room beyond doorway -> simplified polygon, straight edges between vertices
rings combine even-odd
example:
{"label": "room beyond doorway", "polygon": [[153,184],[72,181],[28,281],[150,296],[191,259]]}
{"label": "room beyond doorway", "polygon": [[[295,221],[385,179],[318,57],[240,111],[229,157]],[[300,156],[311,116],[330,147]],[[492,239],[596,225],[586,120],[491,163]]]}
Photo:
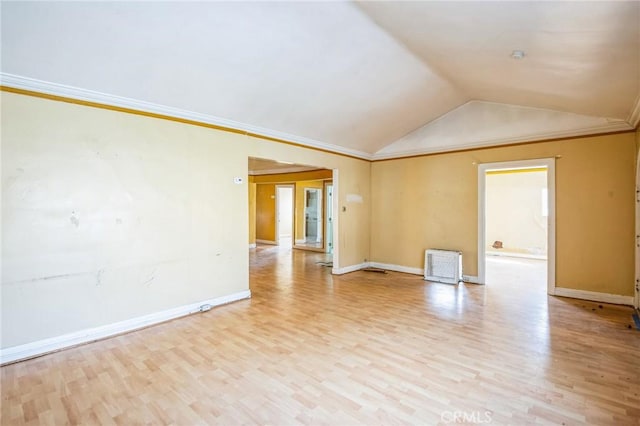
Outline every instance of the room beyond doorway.
{"label": "room beyond doorway", "polygon": [[[527,259],[536,264],[536,270],[543,269],[546,285],[543,281],[538,284],[549,294],[555,293],[555,159],[540,159],[499,163],[481,164],[478,169],[479,194],[478,265],[478,282],[490,285],[496,271],[487,272],[488,267],[497,268],[504,266],[505,262],[489,262],[490,258],[498,257],[516,259]],[[517,262],[510,262],[510,268],[517,266]]]}
{"label": "room beyond doorway", "polygon": [[[285,244],[293,248],[334,254],[337,247],[337,217],[334,211],[335,207],[333,202],[334,194],[338,193],[337,178],[338,170],[333,170],[288,162],[249,157],[248,165],[249,227],[249,248],[255,248],[257,244],[280,245]],[[276,211],[288,212],[289,201],[285,202],[287,207],[279,206],[278,200],[283,198],[283,194],[277,194],[277,187],[286,186],[292,188],[292,227],[289,226],[289,214],[284,217]],[[290,238],[292,244],[287,244]],[[291,227],[290,236],[288,231]]]}

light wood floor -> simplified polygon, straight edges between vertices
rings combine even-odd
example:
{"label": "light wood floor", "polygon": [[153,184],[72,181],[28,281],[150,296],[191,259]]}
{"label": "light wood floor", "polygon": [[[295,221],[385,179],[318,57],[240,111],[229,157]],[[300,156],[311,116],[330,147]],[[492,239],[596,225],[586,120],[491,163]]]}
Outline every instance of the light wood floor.
{"label": "light wood floor", "polygon": [[517,277],[500,281],[499,262],[489,261],[488,273],[492,281],[488,286],[429,284],[417,276],[395,273],[358,272],[333,278],[328,268],[315,264],[327,258],[322,254],[270,246],[252,250],[251,287],[253,298],[139,331],[2,368],[2,425],[39,424],[257,424],[287,425],[292,424],[450,424],[452,420],[498,424],[559,424],[638,425],[640,417],[640,332],[630,328],[632,309],[546,296],[543,287],[508,263],[505,276]]}

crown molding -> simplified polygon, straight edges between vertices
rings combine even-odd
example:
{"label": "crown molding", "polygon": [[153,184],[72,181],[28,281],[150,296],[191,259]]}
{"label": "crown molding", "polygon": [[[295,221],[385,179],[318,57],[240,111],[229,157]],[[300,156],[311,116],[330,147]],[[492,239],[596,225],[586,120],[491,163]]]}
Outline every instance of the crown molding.
{"label": "crown molding", "polygon": [[6,87],[80,101],[98,104],[93,106],[109,109],[124,109],[130,113],[145,115],[145,113],[156,114],[165,119],[180,119],[218,127],[222,130],[232,131],[278,142],[282,142],[355,158],[366,160],[371,160],[371,154],[361,151],[269,129],[214,116],[124,97],[31,78],[7,73],[0,72],[0,85]]}
{"label": "crown molding", "polygon": [[580,129],[541,133],[537,134],[518,137],[510,137],[504,138],[488,139],[467,144],[453,146],[444,146],[401,151],[389,153],[377,153],[372,156],[372,161],[387,160],[426,155],[471,150],[476,149],[518,144],[539,142],[585,136],[596,136],[601,134],[625,132],[634,130],[634,126],[625,121],[613,121],[606,125],[589,127]]}
{"label": "crown molding", "polygon": [[386,160],[433,154],[470,150],[505,145],[539,142],[549,140],[634,130],[640,122],[640,95],[627,121],[615,120],[606,125],[566,131],[550,132],[524,136],[482,140],[463,145],[432,147],[388,153],[377,153],[373,154],[261,127],[213,116],[100,92],[40,80],[7,73],[0,72],[0,86],[56,97],[60,97],[62,101],[76,101],[92,103],[96,107],[143,115],[153,114],[158,118],[170,120],[185,120],[195,124],[214,126],[220,130],[246,134],[250,136],[278,142],[369,161]]}

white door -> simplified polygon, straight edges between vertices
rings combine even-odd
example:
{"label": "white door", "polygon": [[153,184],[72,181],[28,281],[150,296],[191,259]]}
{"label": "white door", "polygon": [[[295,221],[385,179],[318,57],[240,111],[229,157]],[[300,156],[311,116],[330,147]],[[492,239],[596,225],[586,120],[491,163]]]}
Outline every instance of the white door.
{"label": "white door", "polygon": [[294,189],[292,185],[276,185],[276,198],[277,218],[276,229],[278,245],[283,245],[288,246],[292,245],[293,227],[293,195]]}

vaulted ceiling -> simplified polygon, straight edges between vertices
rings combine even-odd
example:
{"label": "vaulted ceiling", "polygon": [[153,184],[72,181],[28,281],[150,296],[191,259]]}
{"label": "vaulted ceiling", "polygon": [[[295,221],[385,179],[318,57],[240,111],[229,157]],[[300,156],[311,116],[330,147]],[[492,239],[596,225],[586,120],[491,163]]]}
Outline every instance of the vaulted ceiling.
{"label": "vaulted ceiling", "polygon": [[[640,118],[640,2],[264,2],[1,2],[2,85],[172,115],[234,128],[369,159],[392,157],[514,142],[633,129]],[[525,52],[522,60],[510,57],[514,49]]]}

